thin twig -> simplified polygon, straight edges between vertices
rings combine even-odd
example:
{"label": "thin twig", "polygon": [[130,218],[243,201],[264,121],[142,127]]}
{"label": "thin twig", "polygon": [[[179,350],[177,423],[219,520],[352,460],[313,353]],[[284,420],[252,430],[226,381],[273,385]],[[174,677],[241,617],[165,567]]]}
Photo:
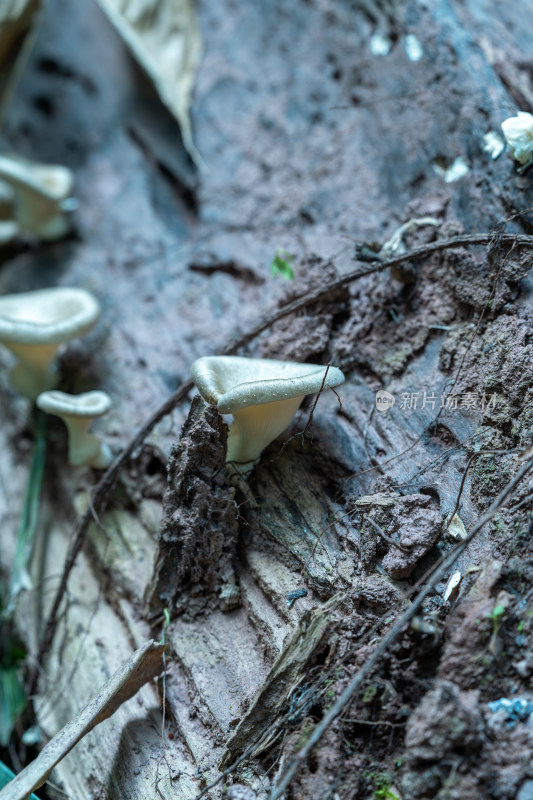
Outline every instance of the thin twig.
{"label": "thin twig", "polygon": [[365,720],[354,718],[346,718],[343,720],[347,723],[360,725],[377,726],[386,726],[396,728],[400,728],[404,727],[408,722],[394,723],[384,720]]}
{"label": "thin twig", "polygon": [[509,455],[516,454],[521,451],[513,450],[498,450],[485,450],[474,453],[470,458],[465,469],[461,482],[455,506],[449,517],[450,521],[451,521],[459,509],[460,501],[469,469],[474,460],[478,457],[488,455]]}
{"label": "thin twig", "polygon": [[379,535],[381,537],[392,546],[399,549],[403,552],[409,555],[413,555],[411,549],[394,540],[383,532],[380,527],[368,514],[365,518],[374,528]]}
{"label": "thin twig", "polygon": [[[372,264],[368,267],[353,271],[319,287],[286,305],[266,317],[251,330],[237,338],[223,353],[228,354],[244,346],[277,321],[287,315],[300,310],[327,297],[337,290],[360,278],[384,271],[389,268],[407,261],[417,260],[447,249],[464,246],[488,245],[493,242],[493,233],[464,235],[430,243],[387,260]],[[501,234],[500,239],[502,243],[514,246],[533,247],[533,236],[517,234]]]}
{"label": "thin twig", "polygon": [[521,468],[493,502],[489,508],[478,520],[467,537],[458,543],[435,571],[431,579],[414,599],[410,607],[399,617],[361,668],[360,668],[321,722],[316,726],[307,742],[294,756],[292,762],[279,783],[272,790],[269,800],[278,800],[283,794],[301,766],[327,729],[341,713],[365,679],[369,675],[388,648],[393,643],[405,626],[422,606],[423,602],[457,559],[479,532],[492,518],[516,488],[522,479],[533,467],[533,458],[530,458]]}
{"label": "thin twig", "polygon": [[[309,432],[317,404],[324,389],[326,378],[332,362],[328,362],[325,374],[318,392],[316,396],[309,414],[307,422],[304,429],[302,431],[298,431],[284,441],[278,453],[270,459],[266,461],[263,461],[263,466],[273,463],[283,456],[289,444],[296,438],[301,437],[302,445]],[[331,389],[337,397],[342,409],[342,404],[337,393],[333,387],[325,387]],[[310,437],[312,441],[312,435]]]}
{"label": "thin twig", "polygon": [[331,364],[328,362],[324,376],[319,391],[316,396],[313,403],[308,419],[307,423],[302,433],[302,439],[307,435],[312,423],[313,418],[317,403],[324,389],[325,384],[327,377]]}

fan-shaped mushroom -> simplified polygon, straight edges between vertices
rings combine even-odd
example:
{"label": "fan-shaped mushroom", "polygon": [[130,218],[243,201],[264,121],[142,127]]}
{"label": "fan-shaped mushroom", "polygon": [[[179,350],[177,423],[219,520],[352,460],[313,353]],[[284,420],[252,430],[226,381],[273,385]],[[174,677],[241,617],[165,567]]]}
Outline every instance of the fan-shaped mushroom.
{"label": "fan-shaped mushroom", "polygon": [[69,463],[74,466],[78,466],[86,464],[98,469],[104,469],[112,462],[112,454],[108,445],[89,432],[88,428],[94,419],[104,415],[111,408],[111,400],[107,393],[100,391],[93,391],[77,395],[72,395],[58,391],[48,391],[40,394],[37,399],[37,405],[42,411],[60,417],[67,427],[69,434]]}
{"label": "fan-shaped mushroom", "polygon": [[265,447],[279,435],[289,424],[305,396],[341,384],[344,380],[343,373],[336,367],[325,367],[321,365],[227,356],[202,357],[192,364],[191,375],[203,398],[211,405],[216,406],[220,413],[234,415],[228,438],[227,462],[232,464],[237,471],[243,474],[249,472]]}
{"label": "fan-shaped mushroom", "polygon": [[55,386],[56,382],[54,359],[61,344],[85,334],[97,320],[100,310],[99,303],[93,295],[83,289],[64,287],[0,296],[0,340],[19,360],[11,372],[12,385],[21,393],[34,400],[39,393]]}
{"label": "fan-shaped mushroom", "polygon": [[77,202],[72,196],[74,178],[71,170],[63,166],[41,164],[18,157],[0,156],[0,178],[9,184],[13,191],[16,220],[21,233],[32,235],[44,240],[52,240],[60,238],[68,233],[69,227],[68,213],[76,208]]}

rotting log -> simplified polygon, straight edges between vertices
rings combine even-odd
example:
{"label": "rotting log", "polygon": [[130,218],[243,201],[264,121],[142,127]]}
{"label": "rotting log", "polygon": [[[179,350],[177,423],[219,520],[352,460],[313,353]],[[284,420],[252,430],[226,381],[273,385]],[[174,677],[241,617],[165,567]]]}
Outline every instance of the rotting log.
{"label": "rotting log", "polygon": [[[335,263],[341,274],[352,268],[352,247],[340,234],[371,240],[390,235],[410,214],[438,214],[449,233],[486,231],[516,210],[523,212],[510,226],[528,231],[532,224],[530,176],[517,177],[508,158],[491,161],[482,149],[482,135],[516,110],[508,79],[499,80],[506,62],[525,78],[512,53],[513,39],[497,41],[491,24],[469,2],[456,9],[444,0],[425,10],[408,3],[397,46],[387,61],[369,57],[367,44],[375,23],[364,11],[331,3],[321,9],[301,2],[290,9],[224,5],[199,10],[208,45],[193,112],[199,146],[210,169],[196,185],[176,142],[176,130],[130,63],[115,34],[90,2],[82,22],[73,3],[52,0],[34,54],[9,115],[3,142],[48,161],[67,162],[76,169],[80,196],[80,238],[43,251],[25,251],[5,262],[0,273],[1,292],[62,283],[87,284],[104,302],[104,320],[98,331],[66,352],[62,370],[74,388],[104,388],[116,398],[117,410],[103,426],[112,445],[119,447],[187,373],[193,358],[215,351],[222,340],[253,325],[283,294],[266,269],[276,247],[319,254],[319,267],[344,248]],[[255,697],[304,616],[358,579],[377,595],[379,547],[362,531],[354,500],[374,490],[375,466],[386,485],[437,496],[444,516],[453,509],[467,458],[460,444],[478,433],[481,415],[448,412],[432,430],[435,409],[428,405],[409,414],[397,404],[385,416],[371,411],[378,386],[398,395],[407,388],[440,394],[458,367],[457,347],[464,345],[488,295],[485,252],[460,250],[455,256],[435,255],[418,266],[419,282],[407,292],[383,273],[345,290],[345,305],[323,324],[323,309],[307,308],[307,329],[320,324],[321,359],[338,353],[349,379],[337,398],[322,396],[315,412],[312,444],[293,439],[280,456],[278,442],[269,447],[249,486],[260,502],[257,513],[243,507],[235,570],[241,588],[242,607],[227,614],[215,609],[202,617],[173,619],[169,631],[164,759],[161,746],[161,684],[147,687],[79,745],[53,775],[71,797],[152,798],[157,784],[163,795],[191,798],[218,775],[218,764],[237,725],[244,725]],[[94,525],[71,578],[56,636],[45,665],[35,710],[45,737],[55,734],[141,641],[163,629],[151,630],[142,616],[142,597],[150,578],[162,511],[161,499],[141,497],[152,466],[140,480],[141,499],[116,491],[107,513]],[[75,517],[74,499],[94,480],[92,473],[72,474],[63,461],[64,439],[60,425],[52,425],[41,545],[33,568],[35,590],[19,603],[18,622],[35,654]],[[8,388],[6,353],[2,352],[0,500],[2,570],[9,568],[29,457],[25,406]],[[460,183],[444,184],[432,171],[436,158],[451,160],[466,153],[471,172]],[[167,455],[189,410],[186,403],[156,429],[151,441]],[[409,62],[401,46],[403,27],[417,33],[428,55],[421,65]],[[519,281],[504,282],[493,306],[507,317],[519,292]],[[477,515],[468,474],[460,516],[469,528]],[[489,534],[482,534],[464,556],[460,569],[482,557]],[[257,763],[246,779],[263,798],[269,781]],[[482,348],[490,348],[502,332],[490,318]],[[517,37],[533,24],[516,2]],[[287,608],[287,593],[304,585],[309,593]],[[286,358],[299,325],[286,328]],[[304,429],[306,416],[302,413],[289,433]],[[235,13],[242,22],[222,37]],[[261,341],[263,354],[269,351],[268,333]],[[391,600],[402,587],[390,582]],[[438,461],[452,446],[458,448],[444,461]],[[513,362],[507,350],[501,369]],[[236,735],[230,753],[240,753]]]}

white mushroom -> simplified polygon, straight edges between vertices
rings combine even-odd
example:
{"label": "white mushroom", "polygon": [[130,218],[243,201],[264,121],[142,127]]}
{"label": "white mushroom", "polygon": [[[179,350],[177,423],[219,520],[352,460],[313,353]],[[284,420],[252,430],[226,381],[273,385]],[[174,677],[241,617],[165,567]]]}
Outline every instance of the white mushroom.
{"label": "white mushroom", "polygon": [[60,238],[68,233],[70,227],[68,215],[77,205],[76,201],[72,196],[74,181],[73,173],[67,167],[55,165],[44,165],[18,157],[0,156],[0,179],[8,183],[13,192],[16,219],[21,233],[37,237],[44,240],[52,240]]}
{"label": "white mushroom", "polygon": [[10,243],[18,236],[19,232],[19,226],[15,221],[11,220],[4,220],[0,219],[0,246],[6,245]]}
{"label": "white mushroom", "polygon": [[33,399],[41,392],[54,387],[57,381],[54,359],[61,344],[85,334],[96,322],[100,311],[99,303],[93,295],[83,289],[62,287],[4,296],[0,296],[0,341],[20,360],[13,369],[11,375],[12,384],[19,392]]}
{"label": "white mushroom", "polygon": [[37,399],[37,406],[44,412],[58,416],[64,421],[69,433],[69,463],[74,466],[89,465],[98,469],[105,469],[111,462],[113,457],[109,446],[87,430],[94,419],[107,413],[111,406],[111,398],[103,391],[94,391],[77,395],[72,395],[58,391],[47,391],[39,395]]}
{"label": "white mushroom", "polygon": [[533,159],[533,115],[527,112],[519,112],[516,116],[510,117],[503,121],[501,125],[503,132],[511,157],[522,165],[521,170],[523,171],[526,167],[530,165]]}
{"label": "white mushroom", "polygon": [[216,406],[220,414],[231,414],[233,418],[228,437],[227,461],[241,474],[249,472],[265,447],[277,437],[289,424],[305,396],[337,386],[344,381],[343,373],[337,368],[311,364],[262,359],[253,359],[229,356],[202,357],[192,364],[191,375],[203,398],[211,405]]}

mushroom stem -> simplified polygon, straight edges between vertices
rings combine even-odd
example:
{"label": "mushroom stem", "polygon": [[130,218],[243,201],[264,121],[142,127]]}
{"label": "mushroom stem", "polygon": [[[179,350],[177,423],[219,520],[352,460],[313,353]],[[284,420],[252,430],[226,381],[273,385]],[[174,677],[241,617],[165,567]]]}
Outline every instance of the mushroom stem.
{"label": "mushroom stem", "polygon": [[287,399],[244,408],[233,411],[234,420],[229,430],[226,461],[232,464],[239,473],[244,474],[252,470],[254,464],[261,454],[264,448],[286,429],[293,418],[305,395]]}
{"label": "mushroom stem", "polygon": [[18,362],[11,371],[11,384],[21,394],[33,400],[42,392],[53,388],[57,385],[58,379],[57,369],[54,361],[59,345],[44,345],[40,346],[26,345],[11,342],[3,344],[16,356]]}
{"label": "mushroom stem", "polygon": [[104,469],[112,462],[112,454],[109,446],[88,430],[89,426],[92,421],[92,418],[75,417],[63,415],[62,418],[69,432],[69,463],[74,466],[78,466],[86,464],[98,469]]}

